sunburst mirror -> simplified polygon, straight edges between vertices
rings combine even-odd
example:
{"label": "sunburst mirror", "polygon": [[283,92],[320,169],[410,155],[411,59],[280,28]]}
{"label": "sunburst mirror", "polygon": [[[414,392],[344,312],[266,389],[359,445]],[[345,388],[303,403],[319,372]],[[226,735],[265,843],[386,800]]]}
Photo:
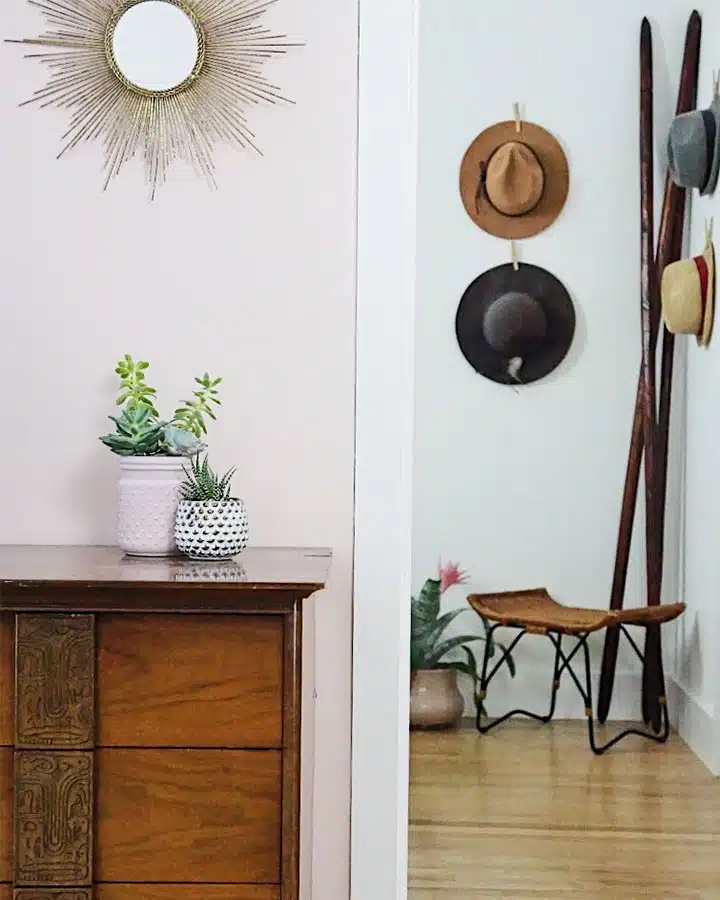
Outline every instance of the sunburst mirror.
{"label": "sunburst mirror", "polygon": [[66,109],[70,118],[59,156],[87,142],[98,141],[104,146],[104,185],[105,189],[135,155],[142,154],[152,199],[175,161],[185,161],[216,187],[214,148],[219,141],[260,153],[247,113],[261,103],[289,102],[265,76],[266,63],[296,45],[266,28],[260,20],[275,0],[29,0],[43,14],[49,30],[37,37],[10,41],[34,48],[25,55],[46,65],[48,82],[24,103]]}

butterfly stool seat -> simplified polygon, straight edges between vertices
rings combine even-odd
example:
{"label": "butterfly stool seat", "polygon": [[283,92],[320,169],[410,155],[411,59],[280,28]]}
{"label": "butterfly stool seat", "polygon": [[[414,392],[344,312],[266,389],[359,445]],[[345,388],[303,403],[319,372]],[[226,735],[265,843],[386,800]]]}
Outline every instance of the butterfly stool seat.
{"label": "butterfly stool seat", "polygon": [[[476,723],[478,729],[483,735],[512,717],[520,715],[545,723],[553,719],[559,685],[563,674],[568,673],[584,700],[590,747],[595,754],[600,755],[629,735],[638,735],[659,743],[667,741],[670,732],[661,659],[656,663],[660,671],[655,673],[661,688],[659,698],[660,714],[652,731],[629,727],[604,744],[598,745],[595,738],[590,657],[587,638],[594,632],[608,628],[617,628],[627,639],[641,662],[645,664],[645,656],[628,630],[632,626],[643,628],[658,627],[679,617],[685,609],[685,604],[677,603],[614,611],[569,607],[556,602],[544,588],[520,591],[470,595],[467,600],[473,610],[489,624],[480,681]],[[528,634],[547,636],[555,648],[555,659],[549,712],[544,716],[519,708],[491,721],[486,721],[484,704],[490,682],[523,637]],[[515,629],[519,632],[490,670],[490,657],[494,651],[493,632],[502,627]],[[572,666],[572,660],[581,650],[584,656],[585,682],[584,686]],[[563,648],[563,638],[577,638],[575,647],[567,654]]]}

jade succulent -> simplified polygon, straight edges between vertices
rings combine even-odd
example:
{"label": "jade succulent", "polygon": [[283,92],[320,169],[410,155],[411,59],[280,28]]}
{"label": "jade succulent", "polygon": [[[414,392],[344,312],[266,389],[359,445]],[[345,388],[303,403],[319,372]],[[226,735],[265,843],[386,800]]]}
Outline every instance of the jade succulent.
{"label": "jade succulent", "polygon": [[156,406],[156,389],[146,382],[147,361],[136,361],[127,353],[114,370],[121,380],[116,404],[122,409],[118,415],[109,417],[116,427],[116,431],[99,438],[113,452],[122,456],[195,456],[206,447],[203,438],[207,433],[206,418],[216,420],[215,407],[221,405],[217,390],[222,378],[211,378],[207,373],[195,379],[196,387],[190,400],[184,401],[174,412],[171,420],[162,420]]}
{"label": "jade succulent", "polygon": [[210,467],[207,454],[201,462],[198,456],[191,460],[191,467],[189,471],[186,467],[186,478],[180,489],[182,499],[190,501],[208,501],[221,502],[237,499],[230,496],[231,482],[236,470],[234,467],[229,470],[220,478]]}
{"label": "jade succulent", "polygon": [[[498,647],[504,652],[504,646],[493,641],[488,621],[481,617],[484,634],[468,633],[447,636],[447,628],[461,615],[474,612],[468,607],[458,608],[441,614],[441,597],[449,588],[466,583],[468,575],[453,562],[439,568],[438,577],[427,579],[418,595],[411,598],[411,648],[410,665],[411,671],[442,669],[453,669],[467,676],[472,680],[476,706],[482,706],[482,699],[479,692],[480,678],[478,662],[471,644],[488,640],[490,657],[494,656]],[[515,665],[511,655],[507,655],[505,660],[511,676],[515,676]]]}

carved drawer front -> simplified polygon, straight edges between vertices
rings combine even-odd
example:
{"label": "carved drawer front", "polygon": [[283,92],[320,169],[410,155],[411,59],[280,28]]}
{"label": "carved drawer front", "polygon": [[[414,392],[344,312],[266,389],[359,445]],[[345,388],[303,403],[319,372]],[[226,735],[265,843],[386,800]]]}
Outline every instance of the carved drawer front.
{"label": "carved drawer front", "polygon": [[13,801],[14,813],[14,900],[90,900],[93,875],[94,743],[94,627],[93,615],[20,615],[16,617],[15,634],[14,725],[15,739]]}
{"label": "carved drawer front", "polygon": [[16,629],[16,664],[15,743],[17,748],[88,749],[94,746],[94,669],[95,637],[93,616],[33,615],[18,615]]}
{"label": "carved drawer front", "polygon": [[94,900],[280,900],[280,890],[278,886],[268,885],[206,885],[178,884],[152,885],[128,884],[122,885],[110,884],[103,884],[96,887]]}
{"label": "carved drawer front", "polygon": [[20,751],[15,754],[15,882],[17,886],[61,886],[90,885],[92,881],[93,758],[90,752],[73,753],[38,751]]}
{"label": "carved drawer front", "polygon": [[[13,835],[12,816],[12,784],[13,754],[11,748],[0,748],[0,882],[11,882],[13,877],[12,862]],[[0,888],[0,898],[2,898],[2,892]]]}
{"label": "carved drawer front", "polygon": [[278,748],[282,747],[282,676],[283,638],[281,618],[274,616],[102,616],[98,622],[98,747],[193,747]]}
{"label": "carved drawer front", "polygon": [[[12,723],[13,691],[14,627],[13,616],[6,614],[0,614],[0,747],[13,745],[13,727]],[[3,850],[0,846],[0,855]],[[0,873],[0,881],[3,877]]]}
{"label": "carved drawer front", "polygon": [[95,875],[97,882],[230,883],[279,884],[280,877],[281,784],[281,755],[278,751],[101,749],[97,751],[97,842]]}

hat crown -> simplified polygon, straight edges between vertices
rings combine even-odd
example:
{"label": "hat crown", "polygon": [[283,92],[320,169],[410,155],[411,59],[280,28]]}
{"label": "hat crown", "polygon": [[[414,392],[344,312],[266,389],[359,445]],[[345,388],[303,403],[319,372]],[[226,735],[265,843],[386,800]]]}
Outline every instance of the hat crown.
{"label": "hat crown", "polygon": [[661,301],[663,318],[669,331],[674,334],[700,335],[703,330],[706,307],[708,297],[703,295],[703,288],[706,293],[712,289],[712,281],[707,281],[704,287],[700,272],[704,266],[708,279],[712,279],[712,269],[708,264],[708,260],[705,254],[703,256],[679,261],[667,266],[663,273],[661,283]]}
{"label": "hat crown", "polygon": [[541,200],[544,190],[545,176],[541,163],[532,148],[519,141],[508,141],[500,146],[493,154],[488,163],[486,177],[486,192],[491,203],[499,212],[509,216],[522,216],[533,210]]}
{"label": "hat crown", "polygon": [[540,344],[547,334],[547,317],[542,304],[534,297],[524,292],[516,291],[507,291],[496,298],[487,309],[483,321],[483,335],[492,349],[504,356],[521,356],[530,352]]}

